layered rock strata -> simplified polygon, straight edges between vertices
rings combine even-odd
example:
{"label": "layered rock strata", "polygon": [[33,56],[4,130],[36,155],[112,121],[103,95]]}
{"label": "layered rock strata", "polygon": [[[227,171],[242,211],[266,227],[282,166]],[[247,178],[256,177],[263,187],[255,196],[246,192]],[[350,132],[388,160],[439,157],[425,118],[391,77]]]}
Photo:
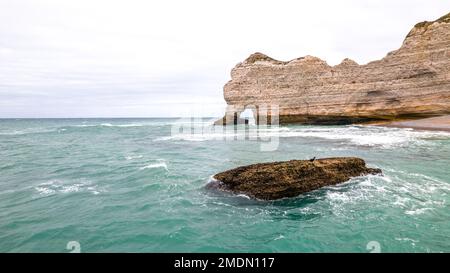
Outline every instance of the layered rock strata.
{"label": "layered rock strata", "polygon": [[377,174],[381,173],[381,169],[367,168],[364,159],[352,157],[342,157],[340,158],[328,158],[312,160],[293,160],[281,162],[262,163],[239,167],[234,169],[219,173],[213,176],[214,180],[207,185],[208,188],[213,188],[240,194],[245,194],[256,199],[270,200],[288,197],[293,197],[326,186],[335,185],[347,181],[353,177],[371,174]]}
{"label": "layered rock strata", "polygon": [[[435,21],[416,24],[406,37],[402,45],[399,49],[389,53],[383,59],[360,65],[349,59],[344,59],[339,65],[331,66],[317,57],[307,56],[285,62],[276,60],[260,53],[253,54],[244,61],[236,65],[231,72],[231,79],[224,87],[224,97],[228,105],[225,117],[215,124],[234,124],[244,109],[251,108],[257,120],[271,121],[274,115],[272,110],[274,105],[279,118],[275,121],[283,123],[324,124],[334,124],[351,123],[374,120],[387,120],[436,116],[450,113],[450,13]],[[263,107],[267,115],[260,114]]]}

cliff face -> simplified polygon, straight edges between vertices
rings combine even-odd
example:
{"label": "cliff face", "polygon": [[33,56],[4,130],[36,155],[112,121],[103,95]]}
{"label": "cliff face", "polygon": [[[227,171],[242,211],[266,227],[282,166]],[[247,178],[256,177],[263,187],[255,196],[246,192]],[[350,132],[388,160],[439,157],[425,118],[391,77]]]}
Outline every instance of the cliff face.
{"label": "cliff face", "polygon": [[255,107],[254,114],[258,113],[258,107],[262,105],[279,105],[279,123],[288,123],[292,122],[318,124],[335,124],[384,119],[409,118],[450,114],[450,13],[435,21],[418,23],[409,33],[399,49],[390,53],[382,59],[361,66],[349,59],[344,59],[339,65],[331,66],[319,58],[308,56],[285,62],[275,60],[261,53],[255,53],[231,70],[232,79],[224,87],[224,96],[229,108],[224,119],[217,121],[217,125],[237,122],[235,117],[247,107]]}

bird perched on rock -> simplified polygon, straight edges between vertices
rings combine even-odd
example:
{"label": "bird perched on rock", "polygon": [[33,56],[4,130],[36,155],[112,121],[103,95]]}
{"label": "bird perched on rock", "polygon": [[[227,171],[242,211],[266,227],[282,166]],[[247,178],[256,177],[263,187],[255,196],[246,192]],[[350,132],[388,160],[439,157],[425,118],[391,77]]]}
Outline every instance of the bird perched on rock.
{"label": "bird perched on rock", "polygon": [[314,157],[308,160],[311,162],[314,162],[316,158],[317,157]]}

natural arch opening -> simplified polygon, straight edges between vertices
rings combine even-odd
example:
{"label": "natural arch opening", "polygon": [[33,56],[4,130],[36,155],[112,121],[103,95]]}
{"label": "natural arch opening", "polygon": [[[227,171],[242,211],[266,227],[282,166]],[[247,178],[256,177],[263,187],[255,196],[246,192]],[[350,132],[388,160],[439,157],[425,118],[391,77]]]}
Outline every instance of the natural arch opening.
{"label": "natural arch opening", "polygon": [[246,108],[240,115],[239,118],[249,121],[245,123],[251,125],[256,125],[254,114],[254,113],[253,109]]}

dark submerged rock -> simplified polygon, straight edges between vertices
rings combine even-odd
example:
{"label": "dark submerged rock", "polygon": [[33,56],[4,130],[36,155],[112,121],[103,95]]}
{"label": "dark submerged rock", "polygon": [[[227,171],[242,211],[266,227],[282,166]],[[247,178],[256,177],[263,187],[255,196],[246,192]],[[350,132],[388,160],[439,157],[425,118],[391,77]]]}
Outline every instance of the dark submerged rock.
{"label": "dark submerged rock", "polygon": [[360,176],[371,174],[380,174],[382,170],[375,168],[367,168],[364,159],[353,157],[341,157],[339,158],[327,158],[311,160],[293,160],[280,162],[262,163],[245,166],[240,167],[219,173],[213,176],[214,181],[208,184],[208,188],[215,188],[240,194],[245,194],[253,198],[268,200],[291,197],[327,186],[334,185],[348,181],[350,178]]}

